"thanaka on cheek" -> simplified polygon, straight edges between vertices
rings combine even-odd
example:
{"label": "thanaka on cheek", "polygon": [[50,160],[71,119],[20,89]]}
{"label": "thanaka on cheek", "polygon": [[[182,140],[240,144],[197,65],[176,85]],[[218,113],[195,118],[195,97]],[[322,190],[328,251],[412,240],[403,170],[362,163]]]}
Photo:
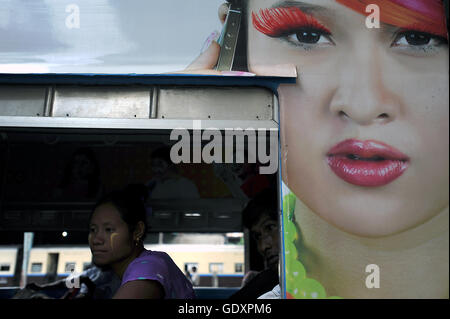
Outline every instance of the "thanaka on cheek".
{"label": "thanaka on cheek", "polygon": [[110,240],[111,250],[114,255],[114,238],[119,234],[117,233],[112,233],[110,236]]}

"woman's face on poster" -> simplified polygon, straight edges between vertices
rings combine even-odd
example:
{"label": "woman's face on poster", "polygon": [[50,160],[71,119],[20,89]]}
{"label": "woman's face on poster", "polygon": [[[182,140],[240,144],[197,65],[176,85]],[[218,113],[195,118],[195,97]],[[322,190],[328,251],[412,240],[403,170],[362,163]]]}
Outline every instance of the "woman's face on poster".
{"label": "woman's face on poster", "polygon": [[[283,180],[305,205],[333,225],[352,234],[373,237],[395,234],[423,223],[448,207],[449,143],[448,42],[443,36],[427,33],[420,24],[410,30],[382,23],[379,28],[367,28],[365,16],[335,1],[321,0],[282,3],[272,0],[250,0],[248,13],[248,63],[251,72],[258,73],[259,65],[295,65],[298,73],[297,84],[279,87]],[[273,9],[281,4],[283,8],[275,15]]]}

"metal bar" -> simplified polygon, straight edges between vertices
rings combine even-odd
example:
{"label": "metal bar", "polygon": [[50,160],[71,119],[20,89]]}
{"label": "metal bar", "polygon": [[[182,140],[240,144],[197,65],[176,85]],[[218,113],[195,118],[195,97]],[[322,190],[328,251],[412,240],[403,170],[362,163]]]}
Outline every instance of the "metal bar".
{"label": "metal bar", "polygon": [[150,118],[153,119],[157,117],[158,104],[159,98],[159,87],[156,86],[152,88],[150,95]]}
{"label": "metal bar", "polygon": [[[279,105],[279,101],[277,97],[278,96],[273,95],[273,104],[272,102],[273,108],[273,115],[272,117],[275,122],[279,124],[280,122],[280,117],[279,110],[280,112]],[[269,107],[271,107],[270,104]]]}
{"label": "metal bar", "polygon": [[201,122],[201,129],[214,128],[221,130],[232,129],[245,129],[249,128],[256,129],[278,129],[278,124],[272,120],[261,121],[257,120],[208,120],[196,121],[192,120],[160,119],[122,119],[100,118],[40,117],[10,116],[0,116],[0,127],[9,128],[74,128],[97,129],[164,129],[171,130],[177,128],[184,128],[188,130],[193,129],[193,124]]}
{"label": "metal bar", "polygon": [[54,86],[51,86],[47,87],[44,105],[44,112],[43,116],[48,117],[50,117],[52,114],[53,105],[55,92],[55,88]]}
{"label": "metal bar", "polygon": [[216,69],[220,71],[228,71],[232,70],[235,54],[240,25],[241,23],[241,10],[235,10],[232,4],[228,12],[222,35],[219,41],[221,48],[220,54]]}

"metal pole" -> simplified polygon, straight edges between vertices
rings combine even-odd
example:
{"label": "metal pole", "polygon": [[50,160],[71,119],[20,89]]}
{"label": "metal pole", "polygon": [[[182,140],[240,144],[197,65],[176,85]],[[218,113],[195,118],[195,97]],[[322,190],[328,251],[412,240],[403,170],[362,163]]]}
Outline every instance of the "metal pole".
{"label": "metal pole", "polygon": [[23,255],[22,272],[21,276],[20,287],[23,288],[26,286],[27,282],[27,277],[29,258],[31,249],[33,245],[34,232],[25,232],[24,234]]}

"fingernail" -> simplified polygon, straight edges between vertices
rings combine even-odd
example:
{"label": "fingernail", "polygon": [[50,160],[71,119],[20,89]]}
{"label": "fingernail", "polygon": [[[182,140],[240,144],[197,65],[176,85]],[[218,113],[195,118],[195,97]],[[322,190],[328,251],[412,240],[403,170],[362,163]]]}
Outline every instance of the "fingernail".
{"label": "fingernail", "polygon": [[213,41],[217,41],[218,40],[220,36],[220,32],[216,31],[213,31],[207,38],[204,43],[200,52],[201,53],[202,53],[207,50]]}
{"label": "fingernail", "polygon": [[248,72],[240,71],[223,71],[222,70],[221,75],[228,76],[255,76],[256,74]]}

